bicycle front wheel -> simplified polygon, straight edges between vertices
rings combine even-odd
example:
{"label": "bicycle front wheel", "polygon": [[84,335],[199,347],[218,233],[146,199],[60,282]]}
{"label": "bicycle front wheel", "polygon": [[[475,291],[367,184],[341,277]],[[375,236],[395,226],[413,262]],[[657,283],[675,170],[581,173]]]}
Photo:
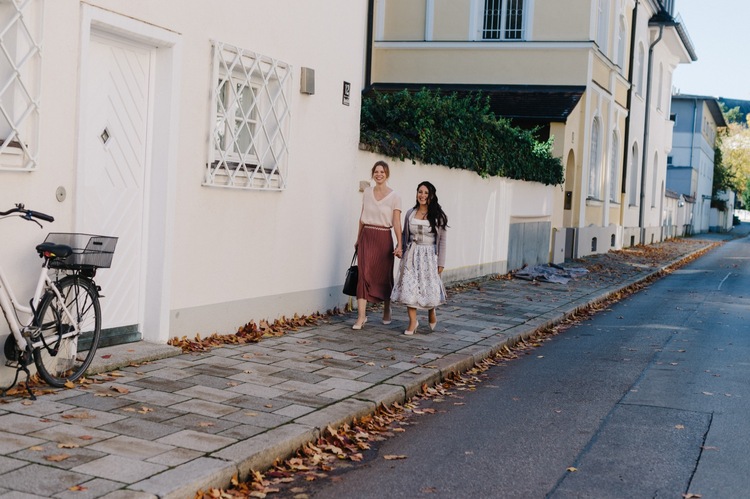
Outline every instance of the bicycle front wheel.
{"label": "bicycle front wheel", "polygon": [[101,331],[101,312],[97,288],[91,280],[75,275],[65,277],[55,284],[62,298],[62,301],[53,290],[48,290],[40,303],[36,316],[36,324],[40,329],[38,334],[34,335],[34,360],[39,374],[50,386],[63,387],[67,381],[74,381],[81,377],[92,362],[99,342]]}

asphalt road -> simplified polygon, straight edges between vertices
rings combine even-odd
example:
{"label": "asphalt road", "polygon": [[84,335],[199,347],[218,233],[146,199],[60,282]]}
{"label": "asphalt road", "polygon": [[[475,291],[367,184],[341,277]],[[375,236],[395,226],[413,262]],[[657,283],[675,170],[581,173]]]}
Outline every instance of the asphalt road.
{"label": "asphalt road", "polygon": [[[366,455],[366,461],[328,479],[312,483],[304,493],[313,498],[517,498],[567,497],[624,498],[668,497],[739,498],[750,496],[750,328],[750,239],[732,241],[588,320],[560,334],[520,358],[494,368],[474,392],[466,392],[432,405],[439,413],[420,417],[403,433],[384,442]],[[384,460],[385,455],[402,455],[406,459]]]}

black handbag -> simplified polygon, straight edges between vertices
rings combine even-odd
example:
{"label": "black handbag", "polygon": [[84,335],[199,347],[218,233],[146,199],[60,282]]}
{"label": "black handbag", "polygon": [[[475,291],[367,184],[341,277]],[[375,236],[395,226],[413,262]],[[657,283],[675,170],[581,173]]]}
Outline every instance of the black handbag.
{"label": "black handbag", "polygon": [[347,271],[343,288],[343,293],[350,296],[356,296],[357,292],[358,276],[358,267],[356,263],[356,258],[357,254],[355,250],[350,266]]}

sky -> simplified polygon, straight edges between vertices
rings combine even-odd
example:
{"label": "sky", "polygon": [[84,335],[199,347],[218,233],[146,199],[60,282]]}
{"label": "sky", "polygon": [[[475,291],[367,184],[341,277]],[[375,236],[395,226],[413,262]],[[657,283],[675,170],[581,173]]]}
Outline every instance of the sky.
{"label": "sky", "polygon": [[750,52],[747,47],[748,38],[747,28],[750,23],[750,0],[675,0],[675,11],[680,14],[698,56],[698,60],[689,64],[679,64],[673,75],[673,85],[680,93],[745,100],[750,101]]}

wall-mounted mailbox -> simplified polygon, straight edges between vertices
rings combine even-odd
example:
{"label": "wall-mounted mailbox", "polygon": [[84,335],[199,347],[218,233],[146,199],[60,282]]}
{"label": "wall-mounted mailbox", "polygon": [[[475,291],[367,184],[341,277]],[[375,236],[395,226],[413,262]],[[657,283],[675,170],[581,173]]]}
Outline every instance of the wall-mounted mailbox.
{"label": "wall-mounted mailbox", "polygon": [[300,88],[300,92],[304,94],[313,95],[315,92],[315,70],[311,68],[301,67]]}

